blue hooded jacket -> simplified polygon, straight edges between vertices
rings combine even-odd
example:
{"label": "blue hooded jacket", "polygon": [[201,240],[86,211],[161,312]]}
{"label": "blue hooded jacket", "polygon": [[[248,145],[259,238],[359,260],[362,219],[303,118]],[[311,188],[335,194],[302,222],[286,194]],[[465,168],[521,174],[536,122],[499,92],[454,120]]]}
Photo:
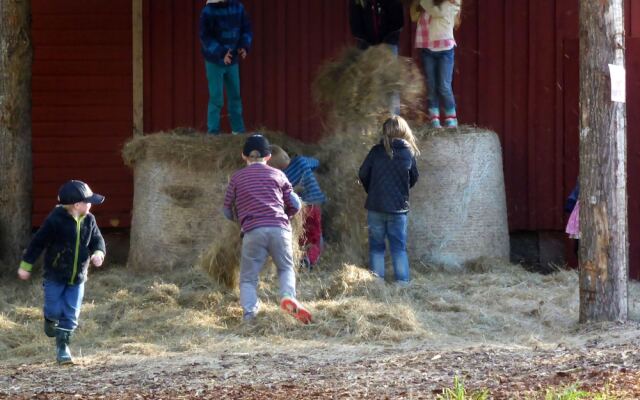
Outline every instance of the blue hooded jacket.
{"label": "blue hooded jacket", "polygon": [[390,213],[405,213],[409,211],[409,189],[414,186],[418,179],[419,175],[415,158],[412,153],[407,142],[401,139],[393,139],[391,143],[393,154],[392,158],[386,153],[383,143],[376,144],[370,151],[359,170],[359,178],[368,195],[365,204],[365,208],[371,211]]}
{"label": "blue hooded jacket", "polygon": [[238,49],[244,49],[248,52],[250,49],[252,41],[252,33],[250,21],[243,5],[238,0],[227,0],[213,3],[207,3],[203,9],[200,16],[200,37],[202,53],[206,61],[224,66],[224,57],[230,49],[232,55],[232,64],[238,63]]}

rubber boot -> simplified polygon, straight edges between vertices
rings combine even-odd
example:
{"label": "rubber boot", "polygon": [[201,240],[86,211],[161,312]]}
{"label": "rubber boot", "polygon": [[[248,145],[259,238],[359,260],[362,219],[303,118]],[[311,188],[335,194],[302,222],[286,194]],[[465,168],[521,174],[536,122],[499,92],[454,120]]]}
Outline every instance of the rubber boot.
{"label": "rubber boot", "polygon": [[68,346],[72,332],[73,331],[61,328],[55,328],[56,342],[56,348],[57,354],[56,359],[58,364],[62,365],[69,364],[73,364],[73,362],[69,347]]}
{"label": "rubber boot", "polygon": [[45,334],[49,337],[55,337],[56,333],[57,321],[48,320],[45,316],[44,321],[44,330]]}
{"label": "rubber boot", "polygon": [[441,128],[440,117],[440,110],[437,108],[432,108],[428,110],[430,122],[432,127],[435,128]]}
{"label": "rubber boot", "polygon": [[444,123],[445,127],[449,128],[456,127],[458,126],[458,122],[455,108],[454,108],[450,110],[445,110],[445,121]]}

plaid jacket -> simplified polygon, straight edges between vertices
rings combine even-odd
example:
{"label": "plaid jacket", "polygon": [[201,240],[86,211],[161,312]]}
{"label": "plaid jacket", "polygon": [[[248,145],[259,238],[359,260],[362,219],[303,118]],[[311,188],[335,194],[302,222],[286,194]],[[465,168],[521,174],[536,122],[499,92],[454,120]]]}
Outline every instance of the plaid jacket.
{"label": "plaid jacket", "polygon": [[207,3],[203,9],[200,16],[200,34],[201,50],[204,57],[208,62],[224,65],[224,58],[229,50],[232,52],[232,64],[237,63],[238,59],[237,50],[242,48],[249,52],[252,42],[252,30],[249,18],[242,3],[236,0],[228,0],[216,3]]}

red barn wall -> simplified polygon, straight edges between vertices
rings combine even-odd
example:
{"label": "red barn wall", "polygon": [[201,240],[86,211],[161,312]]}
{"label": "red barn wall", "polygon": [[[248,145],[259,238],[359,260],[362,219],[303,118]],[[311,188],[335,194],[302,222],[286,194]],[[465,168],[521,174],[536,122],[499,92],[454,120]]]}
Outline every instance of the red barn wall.
{"label": "red barn wall", "polygon": [[88,182],[93,190],[108,196],[105,203],[92,209],[102,226],[128,226],[133,195],[131,174],[123,164],[120,152],[122,145],[132,132],[132,89],[131,2],[127,0],[111,0],[107,3],[96,0],[60,0],[53,2],[46,0],[32,0],[32,32],[34,52],[32,93],[33,155],[33,225],[38,226],[55,205],[58,187],[68,179],[79,179]]}
{"label": "red barn wall", "polygon": [[[454,85],[461,122],[495,129],[502,142],[510,231],[560,231],[564,228],[563,201],[576,182],[578,170],[578,91],[579,85],[578,0],[465,0],[462,28],[458,31]],[[35,222],[37,226],[54,201],[56,185],[73,176],[89,181],[96,190],[109,194],[109,202],[95,209],[103,226],[113,219],[128,225],[132,194],[130,175],[119,157],[120,146],[131,133],[131,18],[130,1],[117,0],[102,8],[93,0],[80,3],[69,0],[58,1],[54,7],[46,0],[33,0],[35,57],[34,64],[34,144]],[[276,129],[311,142],[322,136],[321,118],[311,99],[310,86],[317,68],[350,42],[346,0],[244,0],[254,26],[254,47],[240,68],[246,124],[252,128]],[[144,0],[144,130],[149,133],[184,126],[204,130],[207,98],[206,79],[198,38],[198,17],[204,0]],[[640,279],[639,246],[640,173],[639,116],[629,112],[629,199],[632,276]],[[640,5],[627,4],[627,25],[628,108],[632,110],[640,99]],[[412,47],[408,21],[402,36],[401,54],[418,58]]]}

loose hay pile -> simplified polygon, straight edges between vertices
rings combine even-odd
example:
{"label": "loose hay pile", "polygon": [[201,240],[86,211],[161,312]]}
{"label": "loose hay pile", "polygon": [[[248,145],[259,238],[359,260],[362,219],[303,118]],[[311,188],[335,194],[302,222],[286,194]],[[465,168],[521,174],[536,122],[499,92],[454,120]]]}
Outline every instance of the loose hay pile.
{"label": "loose hay pile", "polygon": [[[314,313],[314,324],[304,326],[278,309],[278,278],[272,273],[263,277],[258,291],[262,305],[256,324],[248,326],[241,323],[242,312],[236,291],[229,291],[210,281],[200,269],[190,268],[156,274],[119,267],[94,271],[86,287],[86,296],[79,327],[73,341],[73,347],[80,362],[118,354],[160,355],[168,352],[206,351],[234,347],[238,352],[255,350],[256,340],[267,345],[303,346],[352,344],[365,351],[373,346],[395,344],[411,345],[451,351],[461,347],[492,345],[503,347],[547,347],[581,345],[599,335],[601,341],[623,341],[626,337],[637,336],[637,327],[618,328],[615,337],[592,326],[583,331],[578,324],[578,277],[576,271],[562,271],[549,275],[532,274],[518,266],[485,261],[455,273],[442,269],[413,268],[413,284],[405,290],[391,284],[381,285],[365,270],[357,266],[332,266],[299,275],[298,296]],[[3,294],[0,304],[0,361],[12,363],[36,362],[53,359],[54,342],[42,333],[42,290],[38,279],[28,284],[20,282],[4,282],[0,288]],[[629,291],[630,318],[640,319],[640,283],[631,281]]]}
{"label": "loose hay pile", "polygon": [[[240,258],[242,243],[240,227],[236,224],[229,221],[225,221],[217,227],[218,235],[219,235],[201,255],[197,263],[211,278],[216,283],[229,289],[234,289],[239,286]],[[294,265],[300,265],[304,252],[302,248],[299,244],[304,234],[303,223],[305,216],[305,212],[303,208],[291,221],[292,227],[292,236]]]}
{"label": "loose hay pile", "polygon": [[394,55],[387,46],[373,46],[364,51],[351,47],[345,49],[337,59],[326,63],[321,67],[313,84],[313,93],[316,101],[322,109],[328,109],[328,116],[331,126],[352,128],[356,127],[365,128],[377,125],[392,110],[392,96],[397,95],[400,99],[401,115],[407,115],[423,109],[425,88],[423,75],[412,59]]}
{"label": "loose hay pile", "polygon": [[[225,221],[221,211],[225,189],[230,175],[244,165],[240,156],[246,136],[242,135],[237,136],[227,135],[218,136],[206,135],[183,130],[136,137],[126,144],[123,150],[123,157],[128,166],[133,167],[135,188],[131,234],[131,243],[128,264],[135,268],[164,270],[193,265],[199,254],[215,241],[225,242],[230,239],[222,235],[218,229]],[[296,153],[303,145],[277,132],[263,132],[273,142],[282,144]]]}
{"label": "loose hay pile", "polygon": [[320,160],[321,166],[318,172],[318,177],[321,188],[327,194],[327,201],[323,206],[323,214],[326,218],[323,222],[324,235],[332,245],[331,250],[338,258],[346,262],[360,264],[365,263],[367,251],[367,237],[366,212],[364,205],[366,195],[358,179],[358,171],[371,146],[377,141],[377,136],[354,131],[337,133],[328,137],[319,143],[315,156]]}

